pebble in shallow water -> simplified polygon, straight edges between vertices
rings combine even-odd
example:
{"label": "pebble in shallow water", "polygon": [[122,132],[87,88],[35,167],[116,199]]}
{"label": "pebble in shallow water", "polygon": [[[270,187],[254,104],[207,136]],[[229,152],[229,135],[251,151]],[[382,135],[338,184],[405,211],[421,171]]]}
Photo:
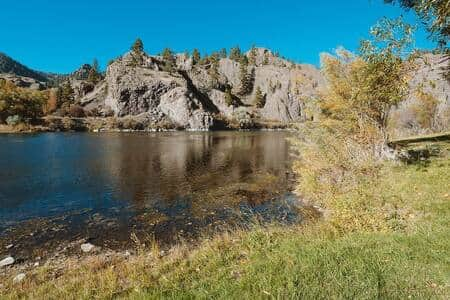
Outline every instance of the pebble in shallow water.
{"label": "pebble in shallow water", "polygon": [[13,257],[10,256],[0,261],[0,267],[2,267],[14,264],[15,260]]}
{"label": "pebble in shallow water", "polygon": [[25,273],[22,273],[18,274],[15,278],[14,276],[13,283],[15,284],[19,283],[25,279],[26,275]]}
{"label": "pebble in shallow water", "polygon": [[92,251],[95,247],[95,246],[89,243],[85,243],[81,245],[81,249],[84,253],[88,253]]}

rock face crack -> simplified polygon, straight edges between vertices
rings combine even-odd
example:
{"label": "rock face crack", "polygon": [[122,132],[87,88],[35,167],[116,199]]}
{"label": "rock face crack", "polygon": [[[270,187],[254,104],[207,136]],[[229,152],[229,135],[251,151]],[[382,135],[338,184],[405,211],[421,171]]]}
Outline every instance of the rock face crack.
{"label": "rock face crack", "polygon": [[214,113],[218,113],[220,112],[213,102],[208,96],[207,94],[201,92],[193,83],[191,79],[188,75],[186,71],[182,70],[178,71],[186,81],[187,85],[187,89],[193,94],[193,98],[194,98],[198,99],[204,108],[208,111]]}

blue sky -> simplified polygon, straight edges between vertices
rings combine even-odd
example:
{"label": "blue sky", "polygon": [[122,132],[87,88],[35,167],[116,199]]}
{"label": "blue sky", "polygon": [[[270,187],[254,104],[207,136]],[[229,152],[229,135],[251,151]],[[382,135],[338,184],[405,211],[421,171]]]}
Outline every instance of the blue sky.
{"label": "blue sky", "polygon": [[[253,44],[270,48],[295,61],[319,65],[319,53],[329,52],[341,45],[351,50],[357,49],[359,40],[366,37],[370,26],[383,16],[396,17],[402,14],[409,23],[418,23],[413,13],[406,13],[397,7],[383,4],[383,0],[283,0],[249,1],[237,0],[217,1],[209,0],[185,1],[103,0],[29,0],[25,1],[3,1],[0,13],[0,51],[35,69],[54,72],[71,72],[83,63],[89,63],[96,57],[103,66],[108,60],[126,52],[136,37],[142,37],[146,51],[152,54],[158,53],[165,47],[169,47],[178,52],[198,48],[202,53],[231,47],[238,44],[245,50]],[[434,45],[427,40],[427,34],[421,30],[416,35],[416,46],[420,48],[430,48]]]}

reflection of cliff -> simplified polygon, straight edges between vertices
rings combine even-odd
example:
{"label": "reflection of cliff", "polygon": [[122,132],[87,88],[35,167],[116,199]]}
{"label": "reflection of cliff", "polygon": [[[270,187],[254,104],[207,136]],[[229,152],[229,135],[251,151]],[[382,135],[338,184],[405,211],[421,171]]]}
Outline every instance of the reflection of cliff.
{"label": "reflection of cliff", "polygon": [[89,208],[93,211],[102,213],[106,209],[131,205],[136,209],[147,208],[174,213],[180,212],[188,214],[192,208],[192,200],[197,208],[203,209],[202,201],[208,201],[218,206],[221,200],[205,199],[211,195],[222,195],[225,199],[229,193],[227,188],[251,181],[254,174],[268,173],[283,177],[288,154],[288,146],[283,133],[269,132],[219,132],[199,133],[179,132],[174,133],[140,134],[78,134],[42,135],[7,139],[3,138],[5,143],[9,142],[8,147],[0,147],[1,156],[8,159],[0,160],[0,220],[6,224],[19,220],[52,215],[60,215],[72,211]]}
{"label": "reflection of cliff", "polygon": [[237,133],[233,132],[219,133],[182,133],[144,135],[130,135],[124,134],[113,137],[117,140],[118,145],[108,159],[115,158],[109,161],[111,173],[115,174],[115,197],[131,201],[136,208],[151,207],[160,207],[177,205],[173,202],[179,201],[180,197],[185,199],[196,192],[219,188],[234,183],[245,181],[247,177],[257,172],[267,172],[277,175],[283,175],[288,153],[288,145],[281,133]]}

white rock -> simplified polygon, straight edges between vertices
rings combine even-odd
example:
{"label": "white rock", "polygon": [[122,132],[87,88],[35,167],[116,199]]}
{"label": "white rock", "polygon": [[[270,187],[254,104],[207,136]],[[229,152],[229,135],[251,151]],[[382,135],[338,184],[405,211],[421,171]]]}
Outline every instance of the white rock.
{"label": "white rock", "polygon": [[16,260],[12,257],[10,256],[0,261],[0,267],[2,267],[10,265],[14,263],[15,261]]}
{"label": "white rock", "polygon": [[89,243],[85,243],[81,245],[81,250],[86,253],[91,252],[95,247],[95,246]]}
{"label": "white rock", "polygon": [[15,278],[14,276],[13,283],[15,284],[19,283],[25,279],[26,275],[25,273],[22,273],[18,274]]}

